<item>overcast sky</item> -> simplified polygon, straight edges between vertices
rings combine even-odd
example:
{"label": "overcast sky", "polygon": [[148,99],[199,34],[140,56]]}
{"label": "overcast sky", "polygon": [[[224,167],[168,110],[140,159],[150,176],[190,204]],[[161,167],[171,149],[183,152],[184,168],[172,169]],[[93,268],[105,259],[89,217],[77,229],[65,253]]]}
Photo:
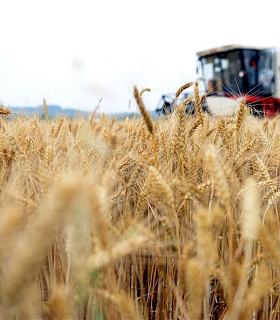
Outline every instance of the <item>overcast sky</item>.
{"label": "overcast sky", "polygon": [[[279,29],[280,20],[275,1],[267,0],[265,2],[238,0],[233,1],[217,0],[210,1],[150,0],[135,1],[131,0],[50,0],[46,1],[36,0],[0,0],[1,23],[0,32],[0,103],[12,106],[40,105],[45,97],[48,104],[55,104],[89,111],[94,110],[101,98],[99,112],[135,111],[132,91],[135,84],[141,89],[145,87],[151,88],[151,93],[146,92],[144,98],[148,109],[154,110],[161,94],[176,91],[180,85],[195,79],[196,59],[196,52],[213,47],[230,44],[241,44],[263,46],[279,46]],[[132,105],[128,102],[132,99]]]}

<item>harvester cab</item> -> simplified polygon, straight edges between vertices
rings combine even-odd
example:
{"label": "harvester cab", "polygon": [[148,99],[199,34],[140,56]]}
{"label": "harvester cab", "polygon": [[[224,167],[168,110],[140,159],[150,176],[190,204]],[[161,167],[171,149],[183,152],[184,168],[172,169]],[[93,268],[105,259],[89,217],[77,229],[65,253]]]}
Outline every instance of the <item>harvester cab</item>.
{"label": "harvester cab", "polygon": [[275,116],[280,110],[280,53],[274,48],[268,48],[264,49],[251,47],[246,47],[230,45],[196,53],[198,57],[198,74],[203,82],[207,93],[206,103],[210,112],[214,114],[225,115],[233,114],[238,109],[239,101],[243,98],[251,110],[252,114],[262,116]]}

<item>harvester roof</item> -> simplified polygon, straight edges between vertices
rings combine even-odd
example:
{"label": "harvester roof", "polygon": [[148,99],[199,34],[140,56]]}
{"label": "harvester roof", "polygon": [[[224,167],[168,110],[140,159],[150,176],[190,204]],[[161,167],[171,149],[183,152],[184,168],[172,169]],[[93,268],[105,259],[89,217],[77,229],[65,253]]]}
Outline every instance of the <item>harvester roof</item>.
{"label": "harvester roof", "polygon": [[206,50],[197,52],[197,56],[199,57],[203,57],[212,55],[218,53],[226,52],[240,49],[244,49],[259,50],[269,49],[270,48],[260,47],[249,46],[239,45],[225,45],[227,46],[222,46]]}

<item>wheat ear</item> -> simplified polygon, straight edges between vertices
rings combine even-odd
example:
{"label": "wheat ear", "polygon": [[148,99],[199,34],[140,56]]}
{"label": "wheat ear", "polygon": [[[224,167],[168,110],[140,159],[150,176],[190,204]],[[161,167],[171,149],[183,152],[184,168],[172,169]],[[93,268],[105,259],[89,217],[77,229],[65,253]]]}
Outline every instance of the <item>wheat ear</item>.
{"label": "wheat ear", "polygon": [[195,109],[196,117],[200,119],[202,126],[202,130],[204,127],[204,117],[202,107],[201,101],[199,93],[199,88],[198,81],[196,81],[195,84],[194,91]]}
{"label": "wheat ear", "polygon": [[44,100],[43,98],[43,106],[45,119],[48,120],[49,119],[49,115],[48,108],[46,102],[45,98]]}
{"label": "wheat ear", "polygon": [[0,116],[2,114],[3,115],[7,115],[11,114],[11,111],[9,109],[5,108],[4,108],[0,106]]}
{"label": "wheat ear", "polygon": [[236,125],[237,141],[237,145],[239,145],[240,135],[240,129],[242,125],[244,122],[245,117],[246,113],[246,105],[244,99],[242,99],[240,103],[239,109],[237,114]]}
{"label": "wheat ear", "polygon": [[145,88],[141,90],[139,94],[141,95],[139,96],[142,96],[144,92],[149,92],[152,90],[149,88]]}
{"label": "wheat ear", "polygon": [[153,134],[154,128],[150,114],[148,113],[146,109],[143,101],[137,87],[135,85],[134,87],[134,97],[145,122],[146,125],[148,130],[151,134]]}
{"label": "wheat ear", "polygon": [[[154,159],[157,167],[158,165],[157,148],[157,144],[154,129],[154,127],[151,116],[150,115],[147,111],[146,109],[140,93],[139,92],[137,87],[135,85],[134,87],[134,97],[141,113],[145,122],[147,128],[149,132],[152,136],[153,143]],[[144,91],[146,91],[145,88]],[[142,92],[143,94],[143,89]]]}
{"label": "wheat ear", "polygon": [[193,82],[190,82],[186,83],[187,84],[181,86],[176,92],[175,97],[177,99],[183,91],[192,86],[193,84]]}

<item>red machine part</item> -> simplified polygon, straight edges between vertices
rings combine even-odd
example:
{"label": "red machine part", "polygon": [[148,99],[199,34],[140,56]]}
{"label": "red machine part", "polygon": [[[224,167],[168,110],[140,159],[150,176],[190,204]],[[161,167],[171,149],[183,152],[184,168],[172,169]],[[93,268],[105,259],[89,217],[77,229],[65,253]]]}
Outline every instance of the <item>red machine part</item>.
{"label": "red machine part", "polygon": [[280,98],[269,97],[257,96],[247,96],[247,94],[245,98],[247,104],[256,107],[257,110],[261,110],[263,111],[263,115],[269,117],[273,117],[279,114],[280,112]]}

